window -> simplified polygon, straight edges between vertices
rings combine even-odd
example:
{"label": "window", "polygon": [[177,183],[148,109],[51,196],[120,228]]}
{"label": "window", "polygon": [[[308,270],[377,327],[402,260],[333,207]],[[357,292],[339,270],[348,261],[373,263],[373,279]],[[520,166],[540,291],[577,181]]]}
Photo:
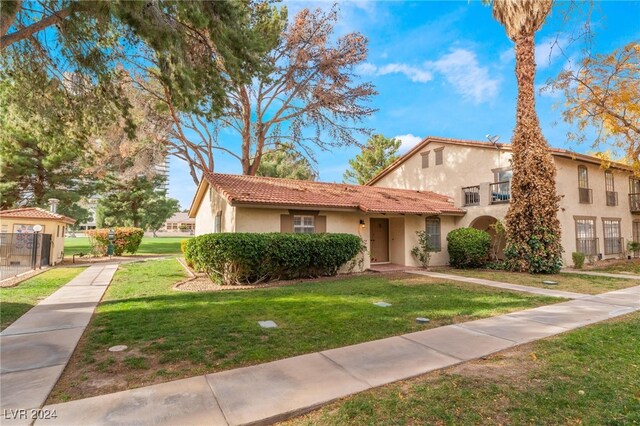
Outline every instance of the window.
{"label": "window", "polygon": [[513,173],[511,169],[507,169],[509,170],[501,170],[494,172],[495,181],[496,183],[501,182],[510,182],[512,179]]}
{"label": "window", "polygon": [[221,231],[221,220],[222,212],[220,211],[218,211],[214,219],[214,233],[220,233]]}
{"label": "window", "polygon": [[622,242],[620,226],[620,219],[603,219],[604,235],[604,251],[605,255],[616,254],[622,253]]}
{"label": "window", "polygon": [[435,154],[435,165],[442,165],[443,163],[443,154],[444,146],[443,148],[439,148],[434,150]]}
{"label": "window", "polygon": [[581,252],[587,255],[596,255],[598,250],[598,241],[596,237],[595,218],[581,218],[575,219],[576,231],[576,251]]}
{"label": "window", "polygon": [[421,153],[422,159],[422,168],[428,168],[429,166],[429,151]]}
{"label": "window", "polygon": [[315,233],[315,220],[314,216],[298,215],[293,215],[293,229],[294,233]]}
{"label": "window", "polygon": [[434,251],[441,251],[441,227],[440,218],[436,217],[430,217],[426,219],[426,231],[428,235],[429,240],[429,244],[433,252]]}
{"label": "window", "polygon": [[579,202],[585,204],[592,204],[592,191],[589,187],[588,180],[588,169],[584,166],[580,165],[582,166],[578,166],[579,193]]}
{"label": "window", "polygon": [[640,220],[635,220],[633,223],[632,232],[633,230],[633,240],[636,242],[640,242]]}
{"label": "window", "polygon": [[618,195],[615,191],[614,178],[613,172],[610,170],[605,170],[605,178],[606,200],[607,206],[618,206]]}

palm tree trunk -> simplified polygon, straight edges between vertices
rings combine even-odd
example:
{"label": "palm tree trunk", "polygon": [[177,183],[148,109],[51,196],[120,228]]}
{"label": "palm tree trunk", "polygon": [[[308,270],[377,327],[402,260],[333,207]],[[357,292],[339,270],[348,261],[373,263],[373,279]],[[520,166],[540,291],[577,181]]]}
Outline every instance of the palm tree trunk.
{"label": "palm tree trunk", "polygon": [[548,273],[557,272],[561,265],[560,225],[557,216],[559,205],[555,182],[556,169],[548,145],[541,131],[535,108],[534,78],[536,69],[534,35],[533,31],[527,34],[521,33],[515,37],[516,63],[516,73],[518,86],[517,113],[516,125],[512,141],[513,149],[513,165],[512,200],[506,218],[508,232],[505,253],[509,267],[514,270],[535,273]]}

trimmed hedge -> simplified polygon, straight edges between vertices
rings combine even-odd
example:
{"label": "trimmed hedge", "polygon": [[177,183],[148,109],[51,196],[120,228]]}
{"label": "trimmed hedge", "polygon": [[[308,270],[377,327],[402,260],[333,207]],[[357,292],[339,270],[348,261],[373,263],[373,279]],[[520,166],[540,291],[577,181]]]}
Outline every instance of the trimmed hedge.
{"label": "trimmed hedge", "polygon": [[459,228],[450,232],[447,237],[450,260],[450,265],[454,267],[463,269],[470,268],[480,268],[486,265],[489,257],[489,251],[491,244],[491,237],[487,232],[471,228]]}
{"label": "trimmed hedge", "polygon": [[[114,227],[115,234],[114,245],[114,254],[119,257],[125,252],[132,254],[136,254],[144,235],[144,230],[140,228],[128,227]],[[97,229],[85,231],[89,237],[93,254],[100,256],[106,255],[109,242],[108,235],[110,229]]]}
{"label": "trimmed hedge", "polygon": [[185,260],[198,270],[207,273],[214,282],[227,285],[242,284],[254,284],[276,279],[291,279],[335,275],[340,267],[356,257],[362,250],[362,243],[359,237],[349,234],[293,234],[271,233],[216,233],[203,235],[188,240],[184,249]]}

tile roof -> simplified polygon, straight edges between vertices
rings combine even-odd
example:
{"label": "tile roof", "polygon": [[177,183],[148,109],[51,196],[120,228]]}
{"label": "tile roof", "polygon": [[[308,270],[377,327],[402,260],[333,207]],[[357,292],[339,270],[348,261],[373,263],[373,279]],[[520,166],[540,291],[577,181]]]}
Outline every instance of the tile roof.
{"label": "tile roof", "polygon": [[77,220],[60,214],[54,213],[40,208],[30,207],[28,208],[22,208],[7,210],[0,211],[0,218],[16,218],[39,219],[57,220],[69,224],[74,224]]}
{"label": "tile roof", "polygon": [[178,212],[174,214],[165,222],[170,222],[189,223],[195,223],[195,219],[189,217],[189,214],[186,212]]}
{"label": "tile roof", "polygon": [[455,207],[450,197],[427,191],[417,191],[366,186],[250,176],[206,173],[206,180],[233,206],[244,204],[259,205],[272,205],[292,207],[340,208],[355,209],[370,213],[436,214],[444,214],[463,215],[464,211]]}
{"label": "tile roof", "polygon": [[[503,149],[508,151],[512,150],[512,144],[498,143],[494,144],[490,142],[482,141],[458,139],[428,136],[419,143],[380,172],[369,181],[366,185],[372,185],[399,166],[431,142],[467,146],[481,148],[486,148]],[[550,147],[549,150],[552,155],[576,160],[580,160],[596,164],[601,164],[602,160],[600,158],[563,149]],[[629,171],[633,171],[632,167],[622,163],[614,162],[610,162],[610,166],[615,168]]]}

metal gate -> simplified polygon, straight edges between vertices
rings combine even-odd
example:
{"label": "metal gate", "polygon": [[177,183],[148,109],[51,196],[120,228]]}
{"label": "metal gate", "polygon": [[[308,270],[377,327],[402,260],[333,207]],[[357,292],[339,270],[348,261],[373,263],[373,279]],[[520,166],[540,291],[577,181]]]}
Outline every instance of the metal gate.
{"label": "metal gate", "polygon": [[49,265],[50,259],[52,234],[20,233],[0,233],[0,280],[2,280],[27,272],[38,267]]}

